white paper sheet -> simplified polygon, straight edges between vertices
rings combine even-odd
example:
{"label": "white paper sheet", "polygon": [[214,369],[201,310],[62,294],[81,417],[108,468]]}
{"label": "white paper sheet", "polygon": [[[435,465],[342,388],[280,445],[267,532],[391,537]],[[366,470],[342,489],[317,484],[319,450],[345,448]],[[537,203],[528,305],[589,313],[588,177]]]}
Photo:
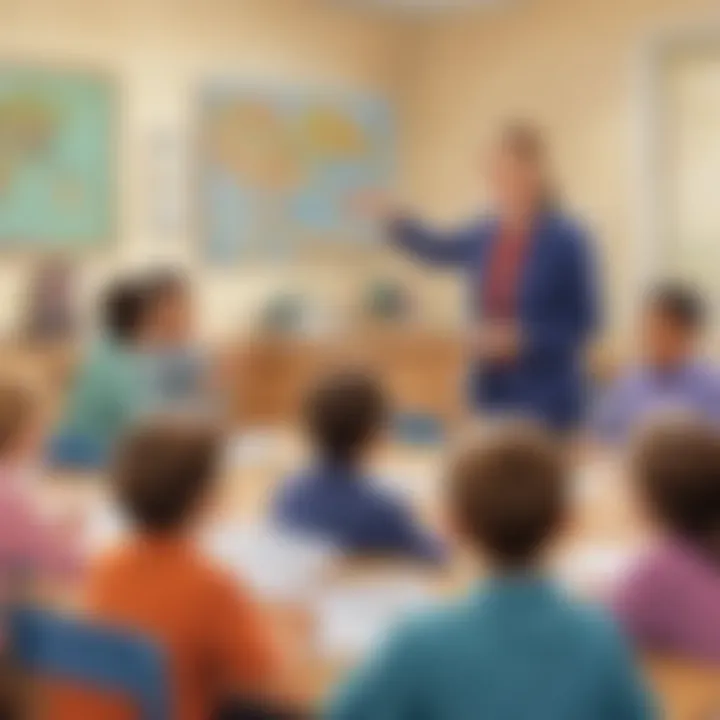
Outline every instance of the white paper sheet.
{"label": "white paper sheet", "polygon": [[305,601],[310,597],[324,577],[335,565],[337,553],[332,546],[282,531],[269,524],[216,527],[201,540],[203,546],[210,556],[232,570],[244,582],[249,584],[260,597],[270,600],[283,601]]}
{"label": "white paper sheet", "polygon": [[625,574],[630,570],[642,551],[640,548],[630,548],[619,545],[586,543],[573,548],[559,558],[554,567],[555,574],[560,583],[574,593],[598,599],[606,598]]}
{"label": "white paper sheet", "polygon": [[381,579],[359,583],[343,584],[326,588],[317,597],[313,607],[317,625],[316,639],[319,651],[322,655],[331,659],[354,660],[364,655],[381,641],[402,618],[432,604],[434,598],[426,582],[400,577],[395,579]]}
{"label": "white paper sheet", "polygon": [[88,517],[84,535],[83,543],[87,554],[92,557],[105,551],[122,540],[128,531],[127,523],[110,503],[102,502],[94,506]]}

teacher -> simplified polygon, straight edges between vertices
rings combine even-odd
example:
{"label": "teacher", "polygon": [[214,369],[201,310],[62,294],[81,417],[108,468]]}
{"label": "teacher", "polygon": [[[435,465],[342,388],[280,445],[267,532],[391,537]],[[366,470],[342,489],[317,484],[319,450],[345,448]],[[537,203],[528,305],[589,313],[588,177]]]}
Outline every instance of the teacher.
{"label": "teacher", "polygon": [[584,230],[563,212],[553,191],[544,142],[538,130],[529,124],[512,124],[503,129],[491,157],[489,181],[494,211],[460,230],[446,234],[435,233],[416,219],[393,213],[387,216],[393,243],[417,258],[433,265],[454,267],[465,275],[470,290],[472,323],[469,333],[470,362],[468,386],[470,406],[484,414],[500,413],[534,417],[561,432],[572,431],[582,419],[585,395],[584,349],[596,326],[598,311],[597,285],[589,238]]}

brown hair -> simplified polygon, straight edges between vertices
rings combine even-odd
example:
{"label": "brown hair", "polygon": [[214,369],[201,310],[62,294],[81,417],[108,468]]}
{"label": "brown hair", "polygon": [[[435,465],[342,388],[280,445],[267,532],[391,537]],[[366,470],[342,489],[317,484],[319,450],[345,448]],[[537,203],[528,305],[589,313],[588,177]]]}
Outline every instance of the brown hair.
{"label": "brown hair", "polygon": [[184,524],[212,488],[218,467],[220,444],[220,436],[214,427],[194,419],[174,417],[149,420],[134,430],[122,441],[117,456],[113,474],[115,489],[120,502],[131,520],[143,531],[160,532],[175,530]]}
{"label": "brown hair", "polygon": [[568,502],[566,469],[562,454],[554,439],[542,429],[530,423],[506,425],[492,429],[483,437],[473,440],[459,452],[451,465],[448,486],[450,510],[461,531],[478,549],[487,553],[493,560],[505,565],[521,565],[533,562],[546,543],[559,528],[566,512]]}
{"label": "brown hair", "polygon": [[720,561],[720,436],[714,428],[693,419],[675,419],[651,427],[640,440],[636,449],[634,459],[635,478],[641,494],[657,521],[673,534],[691,542],[711,553]]}
{"label": "brown hair", "polygon": [[386,397],[381,386],[376,378],[364,372],[351,370],[340,370],[324,376],[310,392],[305,401],[305,421],[312,439],[323,459],[340,463],[352,463],[383,425],[387,411]]}
{"label": "brown hair", "polygon": [[539,127],[530,122],[522,120],[514,120],[504,125],[500,132],[499,145],[501,149],[515,157],[524,163],[537,168],[542,184],[541,203],[541,209],[550,210],[559,204],[557,189],[551,175],[549,165],[547,145],[542,132]]}
{"label": "brown hair", "polygon": [[32,391],[25,385],[8,381],[0,381],[0,456],[8,452],[37,410],[37,400]]}

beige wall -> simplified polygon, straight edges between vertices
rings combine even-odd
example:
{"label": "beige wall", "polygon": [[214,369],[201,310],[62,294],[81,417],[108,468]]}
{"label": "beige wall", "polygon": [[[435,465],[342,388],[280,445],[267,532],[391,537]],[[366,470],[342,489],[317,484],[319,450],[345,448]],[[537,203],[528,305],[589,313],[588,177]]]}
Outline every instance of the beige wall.
{"label": "beige wall", "polygon": [[[503,117],[519,115],[535,118],[547,129],[565,197],[595,227],[612,286],[613,318],[627,317],[636,275],[640,208],[637,69],[642,48],[654,31],[702,23],[712,16],[714,0],[519,0],[482,11],[412,22],[388,14],[358,13],[327,0],[0,0],[0,46],[7,57],[92,66],[116,75],[122,96],[119,238],[113,250],[84,260],[84,285],[90,290],[113,269],[167,258],[182,259],[198,282],[204,331],[213,335],[245,323],[274,288],[302,281],[307,287],[327,289],[328,299],[338,295],[361,276],[357,263],[345,274],[332,267],[302,273],[296,268],[259,267],[213,272],[201,263],[190,229],[170,238],[156,237],[150,217],[153,188],[148,177],[147,149],[154,133],[165,132],[190,148],[195,92],[203,79],[213,75],[375,90],[387,94],[397,105],[400,146],[400,189],[429,218],[453,221],[474,210],[484,195],[478,172],[483,149]],[[417,282],[423,310],[431,320],[457,319],[460,306],[457,281],[431,273],[387,253],[363,263],[365,274],[381,269]],[[21,293],[30,259],[20,257],[0,260],[0,287],[9,299]],[[0,328],[12,325],[19,303],[0,301]]]}
{"label": "beige wall", "polygon": [[[9,58],[97,68],[117,76],[122,102],[122,117],[120,137],[120,223],[118,240],[113,250],[83,260],[83,284],[89,292],[110,272],[126,265],[138,265],[164,258],[182,259],[197,279],[204,328],[210,335],[243,323],[271,289],[287,281],[287,272],[259,267],[231,272],[209,271],[200,261],[192,232],[186,229],[176,237],[156,237],[150,216],[153,188],[149,186],[148,149],[154,133],[166,132],[187,148],[192,136],[194,102],[200,82],[213,75],[290,83],[316,83],[324,87],[369,89],[388,94],[394,91],[402,64],[397,62],[396,24],[389,18],[358,15],[335,4],[309,0],[51,0],[0,0],[0,53]],[[0,303],[0,328],[13,325],[31,258],[0,259],[0,291],[13,301]]]}
{"label": "beige wall", "polygon": [[[595,229],[607,267],[607,287],[611,287],[611,317],[616,328],[631,315],[638,265],[638,246],[644,224],[643,187],[639,116],[642,99],[638,72],[644,50],[653,36],[715,24],[720,29],[717,3],[709,0],[519,0],[496,9],[423,25],[416,30],[416,63],[413,89],[405,95],[405,130],[410,148],[404,170],[404,181],[413,202],[440,220],[460,217],[476,206],[484,191],[477,175],[483,147],[487,146],[499,122],[516,115],[536,119],[546,130],[553,149],[561,189],[567,200]],[[442,297],[452,303],[449,290]]]}

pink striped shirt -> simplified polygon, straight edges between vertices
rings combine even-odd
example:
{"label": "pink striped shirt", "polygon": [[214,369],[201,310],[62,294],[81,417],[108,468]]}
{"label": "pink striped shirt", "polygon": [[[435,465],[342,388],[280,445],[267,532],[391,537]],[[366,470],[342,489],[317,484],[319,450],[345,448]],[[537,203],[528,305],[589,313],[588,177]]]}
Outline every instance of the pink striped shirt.
{"label": "pink striped shirt", "polygon": [[73,573],[79,568],[79,552],[69,534],[53,524],[41,513],[34,496],[33,488],[24,473],[5,467],[0,467],[0,588],[7,590],[15,577],[30,581]]}

